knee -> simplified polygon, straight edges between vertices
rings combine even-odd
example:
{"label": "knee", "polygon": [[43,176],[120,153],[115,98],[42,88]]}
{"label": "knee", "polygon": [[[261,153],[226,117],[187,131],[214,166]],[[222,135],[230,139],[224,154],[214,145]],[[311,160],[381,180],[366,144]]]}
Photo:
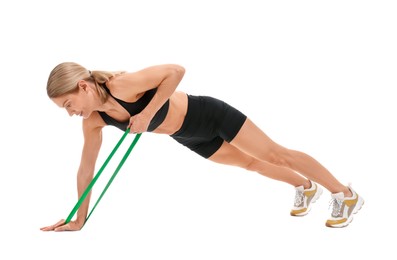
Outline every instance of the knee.
{"label": "knee", "polygon": [[273,151],[269,152],[267,161],[271,163],[279,166],[290,167],[291,165],[291,156],[288,150],[286,148],[285,150]]}
{"label": "knee", "polygon": [[243,168],[249,171],[258,171],[259,166],[258,163],[259,161],[258,160],[254,158],[250,158],[243,166]]}

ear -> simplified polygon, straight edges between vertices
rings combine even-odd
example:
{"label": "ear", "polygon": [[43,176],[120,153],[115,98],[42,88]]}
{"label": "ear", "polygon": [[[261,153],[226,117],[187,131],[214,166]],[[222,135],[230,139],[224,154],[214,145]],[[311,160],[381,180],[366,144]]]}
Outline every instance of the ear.
{"label": "ear", "polygon": [[88,90],[88,86],[87,81],[83,80],[79,80],[81,81],[78,81],[78,85],[79,89],[85,92]]}

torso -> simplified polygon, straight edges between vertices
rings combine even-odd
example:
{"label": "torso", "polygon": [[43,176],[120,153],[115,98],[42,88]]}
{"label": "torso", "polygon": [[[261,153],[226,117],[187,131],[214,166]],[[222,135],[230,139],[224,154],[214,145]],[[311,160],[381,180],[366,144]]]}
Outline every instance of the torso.
{"label": "torso", "polygon": [[[178,91],[173,93],[169,99],[169,107],[168,112],[163,122],[154,130],[151,132],[155,133],[171,135],[180,129],[184,120],[187,110],[187,94],[182,92]],[[111,105],[111,109],[105,111],[107,115],[120,122],[128,121],[131,116],[127,110],[112,97],[110,95],[108,101]],[[92,121],[93,124],[97,126],[105,126],[107,125],[99,114],[99,112],[94,112],[95,116],[91,115],[90,118],[86,119]],[[129,102],[135,102],[145,94],[141,93],[136,95],[136,100],[129,100]]]}

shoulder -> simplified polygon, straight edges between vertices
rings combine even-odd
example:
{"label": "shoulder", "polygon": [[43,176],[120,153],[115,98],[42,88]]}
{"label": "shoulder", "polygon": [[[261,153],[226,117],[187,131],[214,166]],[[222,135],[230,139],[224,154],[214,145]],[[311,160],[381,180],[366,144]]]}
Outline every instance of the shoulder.
{"label": "shoulder", "polygon": [[109,79],[106,83],[107,88],[111,91],[112,94],[116,96],[120,94],[122,96],[127,93],[131,92],[140,92],[139,89],[140,81],[140,76],[135,73],[137,72],[124,72],[124,73],[116,75]]}
{"label": "shoulder", "polygon": [[143,75],[138,72],[125,72],[125,73],[117,75],[113,77],[107,81],[107,86],[113,97],[122,100],[126,102],[135,102],[140,97],[147,91],[156,87],[158,87],[154,84],[148,83]]}
{"label": "shoulder", "polygon": [[126,84],[130,84],[137,80],[137,76],[136,72],[123,72],[112,77],[106,82],[106,86],[110,89],[119,88],[124,85]]}

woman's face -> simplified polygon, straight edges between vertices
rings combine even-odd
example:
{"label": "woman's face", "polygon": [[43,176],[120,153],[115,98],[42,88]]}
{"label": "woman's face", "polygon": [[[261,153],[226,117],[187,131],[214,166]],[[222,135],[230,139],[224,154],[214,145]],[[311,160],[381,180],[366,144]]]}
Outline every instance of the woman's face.
{"label": "woman's face", "polygon": [[60,107],[65,108],[69,115],[72,116],[74,115],[81,116],[85,119],[89,117],[93,111],[97,110],[97,102],[94,101],[99,99],[95,97],[95,92],[91,86],[85,81],[80,81],[78,84],[78,89],[74,92],[57,97],[51,100]]}

